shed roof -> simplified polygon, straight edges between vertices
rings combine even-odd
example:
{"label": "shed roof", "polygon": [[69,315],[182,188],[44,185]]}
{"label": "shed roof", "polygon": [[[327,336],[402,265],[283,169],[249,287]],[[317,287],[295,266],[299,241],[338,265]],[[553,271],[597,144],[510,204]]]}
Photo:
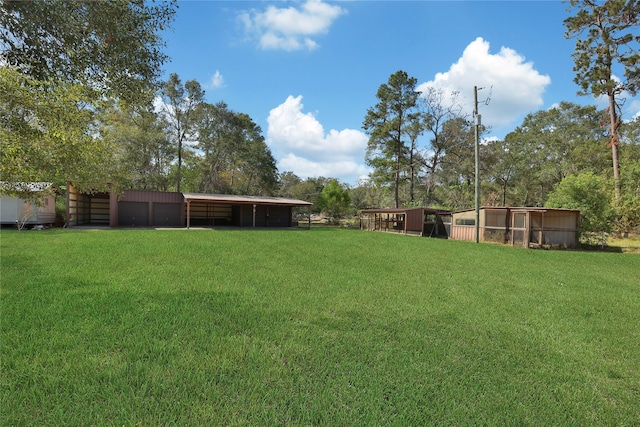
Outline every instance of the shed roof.
{"label": "shed roof", "polygon": [[296,199],[275,197],[253,196],[238,195],[218,194],[190,193],[182,193],[184,197],[184,202],[197,201],[236,204],[276,205],[285,206],[311,206],[312,203],[305,201]]}
{"label": "shed roof", "polygon": [[430,208],[426,207],[410,207],[408,208],[380,208],[364,209],[360,212],[365,213],[404,213],[412,211],[419,211],[417,210],[424,211],[425,213],[436,214],[447,214],[451,211],[446,210]]}
{"label": "shed roof", "polygon": [[59,188],[52,182],[12,182],[0,181],[0,194],[5,194],[20,198],[29,198],[39,194],[38,198],[44,194],[59,194],[60,192]]}
{"label": "shed roof", "polygon": [[[538,207],[516,207],[494,206],[484,206],[479,208],[482,210],[506,210],[514,212],[527,212],[525,211],[534,212],[580,212],[579,210],[573,209],[558,208]],[[474,209],[465,209],[463,210],[455,211],[454,214],[457,213],[467,212],[474,211]]]}

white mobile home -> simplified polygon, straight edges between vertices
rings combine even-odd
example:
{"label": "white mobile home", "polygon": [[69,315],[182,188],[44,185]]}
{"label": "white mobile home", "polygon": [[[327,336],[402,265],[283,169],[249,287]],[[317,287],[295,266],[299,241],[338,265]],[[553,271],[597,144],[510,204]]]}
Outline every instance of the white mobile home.
{"label": "white mobile home", "polygon": [[[0,223],[5,226],[8,225],[43,225],[54,224],[55,220],[55,186],[50,183],[37,182],[33,183],[20,184],[18,188],[22,191],[24,195],[19,197],[6,195],[2,195],[0,199]],[[4,188],[8,188],[8,184],[1,184]]]}

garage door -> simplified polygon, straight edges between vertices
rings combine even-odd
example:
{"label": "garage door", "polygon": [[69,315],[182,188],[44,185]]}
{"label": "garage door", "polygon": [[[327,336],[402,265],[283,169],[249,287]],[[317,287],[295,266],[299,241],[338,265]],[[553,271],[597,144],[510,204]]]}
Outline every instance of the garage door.
{"label": "garage door", "polygon": [[118,225],[122,227],[143,226],[149,226],[148,213],[148,202],[118,202]]}
{"label": "garage door", "polygon": [[173,203],[153,203],[153,226],[182,226],[182,217],[183,204]]}

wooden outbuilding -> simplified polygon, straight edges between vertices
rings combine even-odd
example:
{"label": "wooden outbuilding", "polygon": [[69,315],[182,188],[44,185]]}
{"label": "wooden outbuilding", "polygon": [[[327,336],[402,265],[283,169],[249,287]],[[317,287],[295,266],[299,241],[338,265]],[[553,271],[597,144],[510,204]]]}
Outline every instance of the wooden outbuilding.
{"label": "wooden outbuilding", "polygon": [[[576,247],[578,243],[578,229],[580,212],[576,210],[535,207],[480,207],[479,240],[482,241],[504,243],[524,247],[560,246],[565,247]],[[475,210],[465,210],[452,213],[451,229],[450,238],[457,240],[475,240]]]}
{"label": "wooden outbuilding", "polygon": [[450,222],[450,211],[441,210],[423,207],[415,208],[389,208],[367,209],[361,211],[360,218],[360,229],[372,231],[394,232],[398,233],[430,237],[442,237],[446,238],[449,234]]}
{"label": "wooden outbuilding", "polygon": [[86,194],[78,191],[69,183],[67,189],[67,223],[69,227],[81,225],[92,225],[114,227],[178,227],[205,226],[270,227],[291,227],[297,225],[293,218],[293,207],[311,207],[312,203],[295,199],[269,197],[192,193],[127,190],[120,192]]}

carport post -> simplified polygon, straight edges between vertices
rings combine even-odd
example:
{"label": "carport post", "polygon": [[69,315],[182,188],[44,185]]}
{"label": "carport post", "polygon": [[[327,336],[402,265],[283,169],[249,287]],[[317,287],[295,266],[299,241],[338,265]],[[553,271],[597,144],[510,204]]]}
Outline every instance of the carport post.
{"label": "carport post", "polygon": [[190,200],[187,200],[187,218],[186,222],[187,228],[188,230],[190,227]]}

